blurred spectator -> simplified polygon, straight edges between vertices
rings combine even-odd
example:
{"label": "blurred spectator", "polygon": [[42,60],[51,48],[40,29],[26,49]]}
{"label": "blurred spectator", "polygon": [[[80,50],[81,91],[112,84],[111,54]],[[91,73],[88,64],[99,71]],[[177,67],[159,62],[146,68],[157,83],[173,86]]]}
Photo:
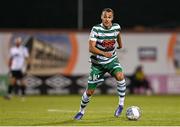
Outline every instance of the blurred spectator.
{"label": "blurred spectator", "polygon": [[130,94],[142,94],[151,95],[153,92],[152,87],[151,89],[150,84],[144,72],[143,68],[144,67],[140,65],[138,66],[137,67],[135,71],[131,77],[131,83],[129,85],[129,90]]}
{"label": "blurred spectator", "polygon": [[23,80],[25,69],[24,69],[27,64],[29,60],[29,54],[27,48],[22,45],[22,39],[21,37],[17,37],[15,40],[15,46],[13,46],[10,50],[9,66],[9,70],[10,74],[9,73],[10,83],[8,87],[8,92],[6,96],[5,97],[6,99],[10,99],[13,91],[16,93],[14,94],[19,94],[19,90],[21,90],[21,94],[23,98],[25,95],[25,88],[26,88],[25,84]]}

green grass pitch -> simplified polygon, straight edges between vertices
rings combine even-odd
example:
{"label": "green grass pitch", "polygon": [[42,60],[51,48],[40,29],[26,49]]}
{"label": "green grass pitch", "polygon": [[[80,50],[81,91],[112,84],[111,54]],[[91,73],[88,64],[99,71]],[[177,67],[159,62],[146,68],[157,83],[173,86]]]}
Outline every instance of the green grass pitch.
{"label": "green grass pitch", "polygon": [[[94,95],[91,100],[87,108],[86,113],[82,120],[78,121],[73,120],[75,113],[79,110],[79,106],[81,97],[81,95],[69,95],[65,96],[30,96],[26,97],[25,101],[22,101],[20,97],[14,97],[10,100],[6,100],[2,97],[0,97],[0,125],[3,126],[37,126],[148,126],[146,125],[153,126],[180,126],[180,96],[166,96],[168,95],[160,96],[149,96],[131,95],[126,96],[125,107],[121,116],[121,117],[117,118],[113,117],[115,108],[116,109],[118,101],[118,97],[111,95]],[[137,121],[130,121],[126,119],[125,113],[127,106],[135,105],[140,107],[142,111],[142,117]]]}

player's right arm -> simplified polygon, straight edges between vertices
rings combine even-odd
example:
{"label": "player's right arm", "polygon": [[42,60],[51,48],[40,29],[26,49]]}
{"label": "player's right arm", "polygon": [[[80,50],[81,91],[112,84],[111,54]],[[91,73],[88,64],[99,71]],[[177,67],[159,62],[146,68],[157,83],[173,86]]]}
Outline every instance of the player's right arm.
{"label": "player's right arm", "polygon": [[11,69],[13,58],[13,49],[11,47],[9,54],[8,65],[9,69]]}
{"label": "player's right arm", "polygon": [[96,41],[89,40],[89,52],[90,52],[94,54],[102,55],[109,58],[112,57],[112,54],[108,52],[103,52],[105,51],[100,50],[97,48],[96,47]]}
{"label": "player's right arm", "polygon": [[12,64],[12,57],[10,57],[8,61],[8,65],[9,69],[11,68]]}
{"label": "player's right arm", "polygon": [[26,65],[26,69],[29,70],[30,68],[31,59],[30,58],[28,49],[25,47],[24,48],[24,53]]}

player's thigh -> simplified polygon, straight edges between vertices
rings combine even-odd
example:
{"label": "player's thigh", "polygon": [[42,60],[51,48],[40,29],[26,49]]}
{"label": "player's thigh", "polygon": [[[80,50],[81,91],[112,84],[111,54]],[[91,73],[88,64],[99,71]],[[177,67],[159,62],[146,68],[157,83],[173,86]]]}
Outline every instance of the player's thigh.
{"label": "player's thigh", "polygon": [[12,85],[17,83],[17,81],[20,81],[20,85],[24,85],[24,79],[23,81],[24,76],[21,70],[14,70],[16,71],[11,71],[10,77],[10,81]]}
{"label": "player's thigh", "polygon": [[91,69],[88,80],[88,89],[94,90],[95,88],[96,90],[96,86],[100,83],[104,81],[104,76],[105,70],[104,70],[102,65],[96,65],[92,64],[91,67]]}
{"label": "player's thigh", "polygon": [[9,79],[10,85],[15,85],[17,80],[16,79],[16,74],[17,76],[16,71],[11,71],[9,75]]}
{"label": "player's thigh", "polygon": [[24,76],[22,71],[17,71],[17,76],[15,77],[19,80],[22,80]]}
{"label": "player's thigh", "polygon": [[17,79],[20,83],[20,85],[25,85],[24,76],[23,72],[22,71],[18,71],[17,78],[16,76]]}
{"label": "player's thigh", "polygon": [[115,77],[123,77],[124,76],[123,73],[123,68],[118,60],[119,59],[116,59],[111,62],[112,63],[107,64],[107,69],[110,74]]}
{"label": "player's thigh", "polygon": [[97,81],[103,78],[105,71],[103,67],[103,65],[98,65],[92,64],[91,67],[89,78],[88,80],[91,81]]}

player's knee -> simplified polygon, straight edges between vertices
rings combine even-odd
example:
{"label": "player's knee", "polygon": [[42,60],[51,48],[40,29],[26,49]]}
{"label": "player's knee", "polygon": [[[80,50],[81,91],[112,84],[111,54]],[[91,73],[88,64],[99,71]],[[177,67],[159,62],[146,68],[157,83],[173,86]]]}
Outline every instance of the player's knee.
{"label": "player's knee", "polygon": [[16,83],[16,79],[14,78],[10,78],[10,83],[11,85],[15,85]]}
{"label": "player's knee", "polygon": [[94,92],[94,90],[87,90],[86,92],[87,96],[92,96]]}
{"label": "player's knee", "polygon": [[115,75],[116,80],[120,81],[124,79],[124,74],[121,72],[116,73],[116,77]]}

